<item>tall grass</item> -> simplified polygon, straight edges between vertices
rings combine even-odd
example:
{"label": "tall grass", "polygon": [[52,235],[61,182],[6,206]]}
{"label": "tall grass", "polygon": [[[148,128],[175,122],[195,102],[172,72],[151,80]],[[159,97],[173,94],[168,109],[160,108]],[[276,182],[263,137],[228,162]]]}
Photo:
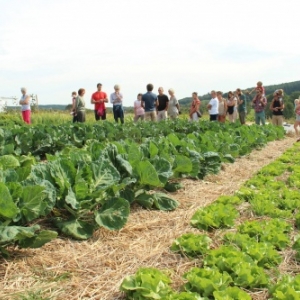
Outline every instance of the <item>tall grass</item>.
{"label": "tall grass", "polygon": [[[72,123],[73,117],[68,111],[58,111],[40,110],[36,112],[32,111],[31,116],[32,124],[35,125],[42,124],[47,125],[47,124],[51,125],[55,124],[56,125],[67,123]],[[5,113],[0,113],[0,126],[5,126],[10,124],[14,124],[23,125],[24,123],[22,119],[21,112],[18,110],[12,110]],[[94,111],[86,111],[86,123],[95,124]],[[255,118],[253,108],[247,115],[247,122],[254,122]],[[125,122],[132,122],[134,117],[133,113],[125,113]],[[107,112],[107,121],[114,122],[114,120],[112,112]],[[189,118],[188,114],[183,113],[178,118],[188,120]],[[201,120],[205,120],[209,119],[209,114],[203,114]],[[284,122],[293,123],[294,119],[289,119]]]}

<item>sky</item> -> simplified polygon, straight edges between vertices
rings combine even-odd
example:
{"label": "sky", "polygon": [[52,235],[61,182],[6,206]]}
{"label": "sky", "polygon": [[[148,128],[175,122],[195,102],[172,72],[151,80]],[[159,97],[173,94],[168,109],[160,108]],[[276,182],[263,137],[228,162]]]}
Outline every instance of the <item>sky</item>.
{"label": "sky", "polygon": [[25,86],[30,94],[38,94],[39,104],[58,104],[67,105],[71,103],[71,92],[85,87],[87,108],[91,108],[90,99],[98,83],[102,83],[102,89],[109,95],[114,91],[114,84],[120,84],[125,106],[132,106],[138,93],[146,91],[146,84],[153,83],[155,93],[161,85],[167,94],[168,89],[173,88],[177,99],[188,97],[195,91],[201,96],[214,89],[226,92],[233,89],[254,87],[257,81],[262,81],[264,85],[277,84],[299,80],[300,57],[299,52],[299,0],[251,0],[213,0],[207,1],[195,0],[47,0],[0,0],[0,97],[21,96],[20,88]]}

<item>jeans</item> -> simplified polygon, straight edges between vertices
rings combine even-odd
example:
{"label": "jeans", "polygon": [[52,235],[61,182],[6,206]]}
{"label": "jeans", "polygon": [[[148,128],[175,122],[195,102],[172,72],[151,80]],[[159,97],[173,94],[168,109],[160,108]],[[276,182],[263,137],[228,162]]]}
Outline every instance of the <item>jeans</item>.
{"label": "jeans", "polygon": [[115,121],[118,122],[118,119],[120,119],[122,124],[124,123],[124,114],[123,107],[120,105],[114,105],[113,108],[113,112]]}
{"label": "jeans", "polygon": [[255,112],[255,122],[257,125],[261,125],[260,124],[261,121],[262,125],[265,125],[265,111],[260,111],[262,112]]}

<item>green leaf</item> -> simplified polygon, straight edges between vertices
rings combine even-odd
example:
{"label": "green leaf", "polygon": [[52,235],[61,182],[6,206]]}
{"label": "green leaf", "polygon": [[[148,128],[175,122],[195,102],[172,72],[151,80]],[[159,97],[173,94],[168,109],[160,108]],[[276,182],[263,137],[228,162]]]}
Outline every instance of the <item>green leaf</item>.
{"label": "green leaf", "polygon": [[74,166],[70,160],[64,158],[60,158],[60,159],[49,162],[50,173],[59,189],[59,195],[66,195],[68,190],[74,183],[76,172],[76,170]]}
{"label": "green leaf", "polygon": [[140,184],[144,185],[148,185],[156,187],[161,187],[164,185],[163,184],[159,179],[158,175],[153,165],[148,161],[140,161],[136,166],[136,170],[139,176],[140,180]]}
{"label": "green leaf", "polygon": [[154,142],[152,140],[151,142],[150,140],[149,145],[150,158],[154,158],[158,153],[158,149]]}
{"label": "green leaf", "polygon": [[191,160],[187,157],[183,155],[177,155],[176,154],[174,163],[175,169],[174,167],[174,172],[181,173],[188,173],[192,171],[193,167]]}
{"label": "green leaf", "polygon": [[215,298],[215,300],[250,300],[252,299],[251,296],[244,291],[240,289],[237,287],[229,287],[222,291],[216,291],[212,294]]}
{"label": "green leaf", "polygon": [[1,168],[5,170],[11,168],[16,168],[20,166],[20,164],[17,158],[16,158],[12,155],[4,155],[0,156],[0,170]]}
{"label": "green leaf", "polygon": [[57,232],[48,230],[43,230],[33,237],[29,238],[24,238],[26,239],[21,240],[19,244],[21,248],[37,248],[41,247],[45,244],[49,242],[57,237]]}
{"label": "green leaf", "polygon": [[223,290],[229,286],[232,282],[232,278],[228,275],[227,271],[222,273],[217,269],[205,268],[199,268],[195,267],[191,269],[183,276],[188,282],[184,285],[185,291],[196,292],[203,296],[207,297],[211,297],[214,291]]}
{"label": "green leaf", "polygon": [[14,226],[0,226],[0,245],[5,245],[13,242],[20,241],[24,239],[33,237],[34,236],[36,231],[40,229],[40,225],[35,225],[30,227]]}
{"label": "green leaf", "polygon": [[65,235],[70,236],[78,240],[85,240],[92,237],[94,229],[95,228],[91,225],[87,223],[77,219],[72,219],[68,221],[63,221],[59,219],[55,219],[57,220],[54,220],[55,224]]}
{"label": "green leaf", "polygon": [[153,165],[156,170],[156,171],[158,174],[159,180],[164,184],[166,184],[169,178],[173,175],[172,166],[169,161],[165,160],[167,159],[161,158],[156,156],[156,157],[150,160],[151,164]]}
{"label": "green leaf", "polygon": [[45,199],[47,198],[47,194],[45,192],[45,188],[42,186],[37,186],[27,186],[23,187],[22,197],[21,195],[19,205],[21,214],[24,218],[27,221],[31,221],[43,215],[47,206]]}
{"label": "green leaf", "polygon": [[186,233],[181,236],[174,241],[171,247],[171,250],[175,252],[179,252],[188,256],[192,257],[205,254],[209,249],[212,241],[211,240],[207,235],[198,234],[190,233]]}
{"label": "green leaf", "polygon": [[151,195],[154,199],[154,205],[157,209],[166,211],[170,211],[175,209],[178,207],[179,203],[175,200],[167,196],[169,195],[162,193],[155,193]]}
{"label": "green leaf", "polygon": [[132,203],[135,199],[135,193],[132,188],[128,187],[126,187],[126,188],[120,191],[120,197],[125,199],[130,203]]}
{"label": "green leaf", "polygon": [[125,176],[132,176],[132,167],[128,161],[123,158],[122,157],[119,153],[116,157],[116,165],[115,165],[119,172]]}
{"label": "green leaf", "polygon": [[101,159],[92,163],[91,163],[90,167],[92,172],[92,186],[91,184],[92,191],[103,191],[112,186],[120,181],[120,175],[116,168],[114,167],[108,159],[102,158]]}
{"label": "green leaf", "polygon": [[10,193],[8,189],[4,183],[0,182],[0,216],[5,217],[3,218],[13,219],[17,214],[19,210],[18,209],[15,203],[14,203]]}
{"label": "green leaf", "polygon": [[69,187],[68,193],[65,199],[65,202],[70,205],[74,210],[75,208],[75,210],[79,208],[79,203],[76,198],[76,196],[72,189],[70,188]]}
{"label": "green leaf", "polygon": [[136,274],[131,276],[127,276],[123,281],[120,287],[120,290],[125,292],[126,296],[130,299],[161,299],[166,299],[171,293],[171,289],[169,285],[171,281],[169,277],[160,271],[154,268],[140,268],[136,273]]}
{"label": "green leaf", "polygon": [[95,214],[95,221],[96,221],[98,225],[102,226],[110,230],[118,230],[122,228],[126,224],[130,211],[130,205],[128,201],[122,198],[110,198],[110,199],[106,201],[104,205]]}
{"label": "green leaf", "polygon": [[135,201],[142,206],[149,209],[153,207],[154,203],[154,197],[150,194],[148,194],[144,192],[135,197]]}

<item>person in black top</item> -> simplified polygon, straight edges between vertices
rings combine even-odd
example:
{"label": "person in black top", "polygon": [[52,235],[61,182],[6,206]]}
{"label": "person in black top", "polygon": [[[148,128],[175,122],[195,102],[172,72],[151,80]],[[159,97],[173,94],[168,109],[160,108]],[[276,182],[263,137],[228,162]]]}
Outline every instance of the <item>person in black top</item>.
{"label": "person in black top", "polygon": [[278,126],[282,126],[283,124],[283,114],[284,104],[282,98],[276,91],[274,94],[274,97],[271,103],[270,108],[270,109],[272,112],[273,113],[272,120],[273,125]]}
{"label": "person in black top", "polygon": [[157,100],[158,98],[157,115],[157,121],[159,121],[167,119],[167,112],[168,108],[169,100],[168,96],[163,93],[164,89],[161,87],[159,87],[158,89],[158,93]]}

